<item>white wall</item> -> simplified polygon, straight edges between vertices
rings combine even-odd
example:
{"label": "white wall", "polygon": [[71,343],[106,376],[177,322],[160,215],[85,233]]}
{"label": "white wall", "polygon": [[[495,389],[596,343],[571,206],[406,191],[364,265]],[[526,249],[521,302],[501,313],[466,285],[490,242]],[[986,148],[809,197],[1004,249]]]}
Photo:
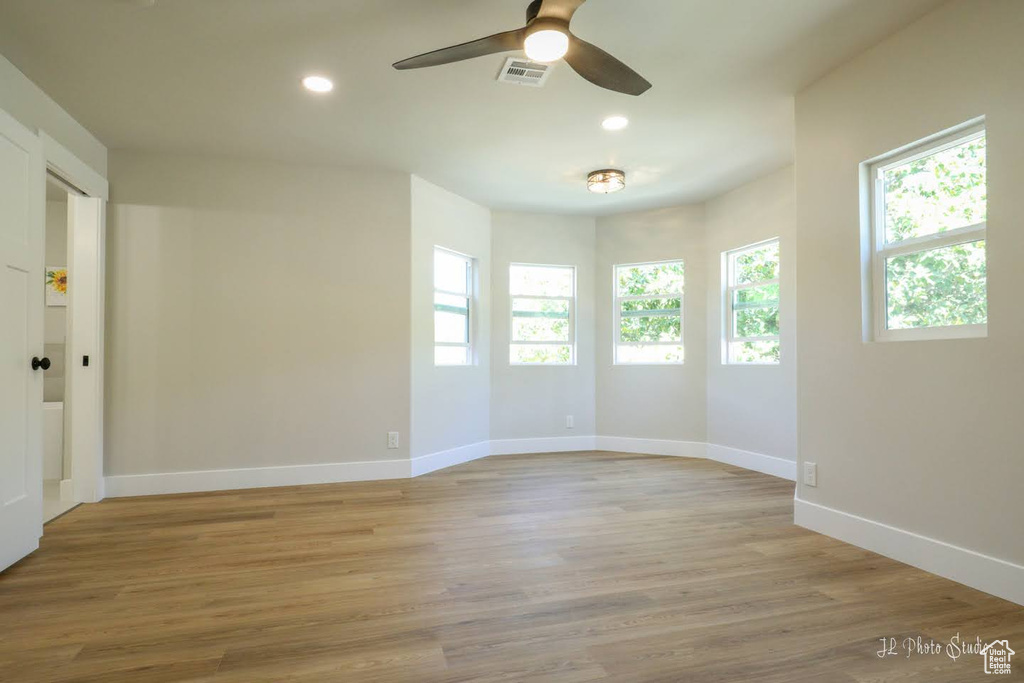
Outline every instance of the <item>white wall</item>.
{"label": "white wall", "polygon": [[[944,6],[817,82],[796,97],[796,181],[799,256],[798,391],[800,461],[817,461],[819,487],[798,486],[800,499],[1009,561],[1024,565],[1022,536],[1024,463],[1020,425],[1024,371],[1024,322],[1019,296],[1024,286],[1024,147],[1022,65],[1024,61],[1024,13],[1020,0],[961,0]],[[862,341],[859,185],[859,163],[981,115],[987,116],[988,148],[989,337],[985,339],[882,343]]]}
{"label": "white wall", "polygon": [[6,59],[0,55],[0,107],[32,131],[42,130],[69,150],[83,162],[101,175],[105,175],[107,170],[107,148]]}
{"label": "white wall", "polygon": [[[597,219],[596,294],[597,319],[596,344],[597,431],[599,435],[698,442],[705,442],[707,437],[706,418],[706,326],[707,280],[704,208],[702,204]],[[613,286],[613,265],[681,258],[685,263],[684,326],[685,364],[673,366],[634,366],[613,364]]]}
{"label": "white wall", "polygon": [[[708,202],[706,206],[707,233],[708,321],[708,443],[796,461],[796,213],[792,167],[787,167]],[[778,366],[727,365],[722,362],[722,342],[724,335],[724,288],[722,253],[772,238],[780,238],[781,293],[780,314],[781,359]]]}
{"label": "white wall", "polygon": [[[65,397],[67,314],[68,308],[64,306],[46,306],[44,301],[44,353],[51,361],[51,367],[44,372],[44,402],[63,402]],[[68,266],[68,202],[51,200],[46,202],[45,231],[45,266]]]}
{"label": "white wall", "polygon": [[[595,267],[595,220],[591,218],[496,212],[493,217],[493,315],[491,411],[491,439],[506,439],[576,436],[592,436],[596,433],[595,376]],[[569,265],[577,267],[577,297],[576,320],[577,364],[573,366],[512,366],[509,361],[510,319],[509,266],[513,263]],[[566,418],[571,414],[574,419],[574,430],[566,429]]]}
{"label": "white wall", "polygon": [[410,176],[393,173],[117,152],[110,157],[112,200],[109,218],[106,353],[106,475],[113,475],[409,458],[407,439],[399,450],[387,450],[387,431],[410,432]]}
{"label": "white wall", "polygon": [[[68,205],[66,201],[62,202],[50,200],[46,202],[45,267],[68,265]],[[66,339],[66,307],[46,306],[44,318],[44,344],[64,344]]]}
{"label": "white wall", "polygon": [[[411,185],[411,217],[412,235],[411,258],[411,422],[410,445],[412,458],[487,441],[490,437],[489,408],[491,357],[491,220],[490,211],[414,176]],[[435,367],[434,362],[433,286],[433,255],[435,245],[474,257],[475,283],[471,321],[475,364],[465,367]]]}

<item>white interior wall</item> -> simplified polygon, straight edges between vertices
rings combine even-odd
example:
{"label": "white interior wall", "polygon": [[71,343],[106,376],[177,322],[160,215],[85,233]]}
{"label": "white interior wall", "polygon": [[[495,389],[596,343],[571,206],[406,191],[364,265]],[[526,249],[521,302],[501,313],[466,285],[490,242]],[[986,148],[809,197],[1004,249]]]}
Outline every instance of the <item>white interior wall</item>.
{"label": "white interior wall", "polygon": [[[68,217],[68,205],[66,201],[62,202],[50,200],[46,204],[45,263],[45,267],[68,265],[67,237]],[[46,306],[44,318],[44,344],[64,344],[66,337],[66,307]]]}
{"label": "white interior wall", "polygon": [[[47,306],[44,300],[44,353],[51,361],[51,367],[44,372],[44,402],[62,402],[65,397],[65,357],[67,330],[67,306]],[[68,267],[68,201],[48,200],[46,204],[45,229],[45,267]]]}
{"label": "white interior wall", "polygon": [[387,450],[387,431],[410,432],[410,180],[403,174],[120,152],[111,155],[111,202],[107,261],[106,475],[118,475],[327,463],[409,460],[408,440],[397,450]]}
{"label": "white interior wall", "polygon": [[[707,411],[709,444],[796,461],[796,213],[793,169],[789,166],[706,203],[708,295],[707,311],[708,375]],[[773,238],[780,238],[780,319],[781,359],[778,365],[728,365],[723,362],[722,346],[724,337],[724,288],[722,253]]]}
{"label": "white interior wall", "polygon": [[[596,432],[595,407],[595,268],[595,222],[594,218],[495,212],[493,219],[493,323],[491,407],[491,438],[499,440],[556,437],[593,436]],[[510,327],[509,268],[512,263],[550,264],[576,266],[577,274],[576,334],[577,362],[574,366],[511,366],[509,358]],[[566,416],[574,417],[574,429],[566,428]]]}
{"label": "white interior wall", "polygon": [[[597,392],[596,415],[597,433],[603,436],[639,438],[704,443],[707,437],[706,385],[707,363],[706,313],[707,299],[707,274],[705,248],[705,214],[703,205],[698,205],[601,218],[597,221],[596,250],[596,388]],[[684,322],[685,363],[681,365],[642,366],[613,364],[613,265],[623,264],[681,259],[685,262]]]}
{"label": "white interior wall", "polygon": [[[490,436],[491,320],[491,211],[413,176],[411,186],[411,406],[410,450],[413,458],[489,441]],[[474,365],[462,367],[438,367],[434,365],[433,260],[435,245],[474,257],[475,285],[471,318]]]}
{"label": "white interior wall", "polygon": [[[932,569],[951,575],[987,555],[1003,561],[986,564],[1003,577],[1007,595],[1024,601],[1024,550],[1020,529],[1024,506],[1019,483],[1024,477],[1019,425],[1024,366],[1020,351],[1024,340],[1024,316],[1020,316],[1020,292],[1024,285],[1024,194],[1019,189],[1024,180],[1024,90],[1020,86],[1020,65],[1024,63],[1024,17],[1018,0],[962,0],[947,4],[828,75],[798,95],[796,102],[796,193],[798,205],[799,305],[798,411],[800,460],[818,464],[818,487],[799,486],[798,496],[833,534],[860,538],[908,561],[933,562]],[[988,337],[983,339],[876,343],[862,341],[860,163],[982,115],[986,116],[988,140]],[[947,544],[968,550],[937,567],[951,550]]]}
{"label": "white interior wall", "polygon": [[[63,471],[70,471],[69,452],[64,446],[64,414],[66,360],[67,306],[46,306],[44,301],[44,352],[51,362],[51,367],[44,371],[43,401],[52,405],[44,406],[43,425],[43,480],[59,480],[64,478]],[[68,201],[47,200],[46,205],[45,228],[45,267],[68,265]]]}
{"label": "white interior wall", "polygon": [[4,57],[0,55],[0,110],[5,111],[32,131],[42,130],[69,150],[83,162],[104,177],[107,170],[108,155],[106,147]]}

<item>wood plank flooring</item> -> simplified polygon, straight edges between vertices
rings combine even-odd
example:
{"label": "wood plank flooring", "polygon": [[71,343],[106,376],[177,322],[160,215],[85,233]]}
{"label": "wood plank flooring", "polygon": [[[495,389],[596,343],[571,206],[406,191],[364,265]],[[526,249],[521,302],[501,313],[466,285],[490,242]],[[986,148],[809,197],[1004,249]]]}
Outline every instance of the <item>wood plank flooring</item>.
{"label": "wood plank flooring", "polygon": [[[40,550],[0,576],[0,681],[377,682],[716,682],[935,683],[985,680],[979,655],[876,657],[882,636],[1002,639],[1024,652],[1024,608],[793,526],[791,482],[707,461],[605,453],[499,456],[410,480],[110,500],[78,508],[47,526]],[[1024,671],[1024,653],[1011,677],[1018,680]]]}

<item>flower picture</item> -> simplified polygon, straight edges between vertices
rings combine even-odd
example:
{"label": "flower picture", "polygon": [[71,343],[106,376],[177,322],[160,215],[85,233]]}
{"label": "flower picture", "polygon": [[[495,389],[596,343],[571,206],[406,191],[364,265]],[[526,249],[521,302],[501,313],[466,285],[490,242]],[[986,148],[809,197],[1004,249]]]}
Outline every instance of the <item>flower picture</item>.
{"label": "flower picture", "polygon": [[66,267],[46,267],[46,306],[67,306],[66,300],[68,283],[68,271]]}

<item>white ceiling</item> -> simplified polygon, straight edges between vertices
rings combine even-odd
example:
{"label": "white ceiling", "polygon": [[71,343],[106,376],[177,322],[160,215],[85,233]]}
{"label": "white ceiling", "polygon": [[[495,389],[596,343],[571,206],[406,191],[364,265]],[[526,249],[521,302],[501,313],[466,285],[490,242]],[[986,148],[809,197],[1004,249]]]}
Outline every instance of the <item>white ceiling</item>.
{"label": "white ceiling", "polygon": [[[792,161],[793,93],[838,65],[942,3],[937,0],[589,0],[575,16],[573,31],[625,61],[655,85],[638,99],[598,89],[560,62],[543,90],[495,83],[504,55],[425,70],[397,72],[390,65],[401,58],[523,25],[526,0],[160,0],[152,8],[137,0],[0,0],[0,51],[112,149],[129,148],[325,164],[363,165],[411,172],[489,207],[564,213],[605,214],[705,200]],[[587,171],[611,166],[625,169],[630,179],[627,191],[607,197],[588,194],[584,182]],[[336,81],[335,93],[317,98],[300,89],[299,77],[312,72],[327,74]],[[626,114],[633,123],[624,133],[606,133],[599,124],[609,114]]]}

